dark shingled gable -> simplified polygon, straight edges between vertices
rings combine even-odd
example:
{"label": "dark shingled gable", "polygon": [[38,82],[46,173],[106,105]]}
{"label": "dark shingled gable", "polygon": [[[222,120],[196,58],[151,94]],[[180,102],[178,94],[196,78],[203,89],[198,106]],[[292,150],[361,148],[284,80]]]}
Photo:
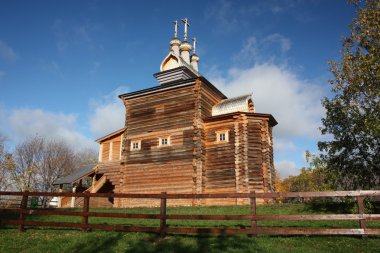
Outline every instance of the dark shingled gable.
{"label": "dark shingled gable", "polygon": [[89,165],[83,166],[73,173],[61,178],[58,178],[54,183],[54,185],[64,184],[68,184],[72,183],[77,180],[87,175],[92,173],[94,171],[96,164],[91,164]]}

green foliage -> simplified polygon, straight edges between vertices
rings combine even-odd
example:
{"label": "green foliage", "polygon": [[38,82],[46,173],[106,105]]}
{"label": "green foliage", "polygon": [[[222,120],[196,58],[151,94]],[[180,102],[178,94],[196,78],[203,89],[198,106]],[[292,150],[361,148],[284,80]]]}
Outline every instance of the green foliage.
{"label": "green foliage", "polygon": [[306,151],[306,159],[309,164],[309,168],[302,168],[299,175],[295,176],[290,176],[282,180],[280,180],[276,183],[276,187],[277,191],[282,192],[291,192],[324,191],[332,190],[331,189],[329,182],[330,175],[328,173],[325,168],[325,162],[317,156],[312,154],[308,151]]}
{"label": "green foliage", "polygon": [[325,176],[322,170],[319,170],[311,168],[302,168],[300,174],[296,176],[290,176],[282,180],[282,186],[283,192],[293,192],[322,191],[329,190],[329,186],[325,184]]}
{"label": "green foliage", "polygon": [[330,66],[334,79],[330,81],[335,96],[331,98],[324,98],[322,103],[326,110],[326,117],[322,120],[323,126],[321,130],[322,134],[334,136],[332,141],[323,141],[318,143],[319,148],[323,153],[321,157],[326,163],[327,172],[333,175],[330,179],[335,189],[380,189],[380,2],[376,0],[368,0],[366,1],[354,1],[357,8],[358,17],[354,19],[350,26],[351,32],[350,36],[344,38],[341,52],[342,60],[338,62],[331,61]]}

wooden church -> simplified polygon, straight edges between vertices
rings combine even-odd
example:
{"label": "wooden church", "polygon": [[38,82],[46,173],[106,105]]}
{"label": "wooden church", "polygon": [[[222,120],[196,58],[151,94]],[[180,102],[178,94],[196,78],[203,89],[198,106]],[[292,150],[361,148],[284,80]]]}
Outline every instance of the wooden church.
{"label": "wooden church", "polygon": [[[251,95],[242,95],[238,97],[228,98],[202,75],[198,71],[199,58],[196,53],[196,41],[191,45],[187,40],[188,19],[184,19],[184,37],[182,42],[177,35],[178,22],[175,22],[174,38],[170,42],[170,52],[161,63],[160,71],[154,75],[159,85],[150,88],[119,95],[125,106],[125,127],[96,141],[100,144],[99,163],[93,168],[94,175],[108,183],[107,189],[119,193],[226,193],[234,192],[243,193],[252,191],[263,192],[274,192],[275,172],[273,161],[273,148],[272,127],[278,123],[270,114],[256,113]],[[170,200],[172,205],[196,205],[243,204],[244,200],[235,199],[219,200],[208,199],[201,202],[190,200]],[[143,203],[141,199],[113,199],[112,206],[119,207],[150,205],[159,204],[147,201]],[[101,193],[102,187],[97,187]]]}

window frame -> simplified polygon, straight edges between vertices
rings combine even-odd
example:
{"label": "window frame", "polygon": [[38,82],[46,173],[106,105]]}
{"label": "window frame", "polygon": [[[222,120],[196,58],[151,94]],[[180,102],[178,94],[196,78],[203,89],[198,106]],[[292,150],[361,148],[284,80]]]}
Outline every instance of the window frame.
{"label": "window frame", "polygon": [[[130,151],[136,151],[141,150],[141,140],[131,140],[130,149]],[[134,144],[137,144],[137,148],[136,149]]]}
{"label": "window frame", "polygon": [[[229,130],[225,130],[227,129],[223,130],[219,130],[215,131],[216,137],[216,143],[229,143]],[[224,134],[224,140],[221,140],[220,136]]]}
{"label": "window frame", "polygon": [[[159,137],[159,145],[157,146],[161,147],[164,147],[171,146],[171,140],[170,136],[165,136],[163,137]],[[164,144],[161,142],[165,139],[167,139],[167,143],[165,144]]]}

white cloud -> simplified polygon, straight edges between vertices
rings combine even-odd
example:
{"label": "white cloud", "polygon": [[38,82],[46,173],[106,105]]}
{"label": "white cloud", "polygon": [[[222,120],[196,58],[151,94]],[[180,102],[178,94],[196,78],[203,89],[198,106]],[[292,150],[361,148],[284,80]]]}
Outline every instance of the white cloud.
{"label": "white cloud", "polygon": [[92,22],[86,19],[82,22],[78,23],[74,25],[70,25],[62,20],[57,18],[53,23],[52,27],[52,31],[55,37],[57,47],[58,51],[62,53],[70,47],[85,46],[90,50],[97,49],[104,49],[103,45],[96,40],[96,35],[102,30],[103,26],[102,24]]}
{"label": "white cloud", "polygon": [[59,64],[57,62],[53,61],[51,63],[51,67],[50,65],[52,73],[56,74],[57,75],[61,78],[64,78],[64,75],[61,69]]}
{"label": "white cloud", "polygon": [[56,139],[64,141],[77,151],[83,148],[95,148],[98,146],[94,142],[76,130],[77,126],[77,115],[71,114],[55,113],[38,109],[30,109],[17,109],[12,111],[9,116],[10,131],[13,135],[9,137],[16,143],[32,136],[38,135],[50,139]]}
{"label": "white cloud", "polygon": [[4,42],[0,40],[0,58],[9,63],[15,62],[18,58],[17,54],[14,51],[11,47],[10,47]]}
{"label": "white cloud", "polygon": [[281,152],[285,153],[286,152],[292,152],[296,150],[296,146],[293,141],[283,138],[276,138],[274,147],[275,149],[275,153]]}
{"label": "white cloud", "polygon": [[213,4],[212,7],[205,10],[205,15],[207,19],[214,19],[217,23],[219,28],[224,32],[228,31],[233,30],[238,26],[239,22],[238,23],[238,18],[235,13],[234,10],[233,2],[225,0],[219,0],[218,2]]}
{"label": "white cloud", "polygon": [[276,169],[279,173],[281,178],[285,178],[291,175],[298,175],[299,173],[299,169],[296,168],[296,166],[295,162],[286,160],[282,160],[278,162],[275,162],[275,167]]}
{"label": "white cloud", "polygon": [[90,105],[92,112],[89,120],[90,128],[92,132],[100,137],[110,133],[124,127],[125,119],[125,108],[122,102],[117,96],[126,92],[126,87],[119,87],[108,95],[103,97],[101,100],[93,99],[90,101]]}
{"label": "white cloud", "polygon": [[291,44],[290,39],[287,38],[280,34],[276,33],[274,34],[272,34],[264,38],[263,37],[262,43],[268,44],[269,43],[279,43],[282,54],[283,53],[287,52],[291,47]]}
{"label": "white cloud", "polygon": [[91,68],[90,66],[89,74],[91,77],[95,77],[98,72],[100,68],[102,63],[99,61],[95,61],[91,63]]}
{"label": "white cloud", "polygon": [[273,14],[275,14],[279,13],[283,11],[283,8],[281,6],[275,5],[271,7],[271,10]]}
{"label": "white cloud", "polygon": [[253,96],[256,112],[263,113],[270,113],[275,117],[279,124],[276,126],[274,131],[275,137],[287,138],[292,137],[307,137],[314,138],[318,136],[318,128],[323,111],[320,100],[324,91],[317,85],[301,79],[289,69],[273,64],[259,64],[247,69],[238,69],[234,68],[229,71],[227,77],[220,77],[213,83],[229,96],[235,96],[253,92]]}
{"label": "white cloud", "polygon": [[240,66],[249,66],[253,63],[265,63],[282,61],[286,61],[286,54],[291,48],[291,43],[290,39],[278,33],[274,33],[267,36],[258,38],[254,36],[250,36],[244,41],[241,49],[233,58],[235,65]]}
{"label": "white cloud", "polygon": [[125,118],[125,108],[118,96],[126,91],[126,88],[121,87],[100,99],[92,99],[90,102],[90,113],[88,123],[81,127],[78,124],[78,115],[74,114],[57,113],[48,111],[41,109],[25,108],[21,108],[6,111],[0,107],[0,133],[7,136],[12,144],[14,145],[36,135],[49,139],[63,140],[75,150],[79,150],[89,148],[97,150],[98,145],[93,139],[88,137],[78,129],[89,129],[96,137],[100,137],[123,127]]}
{"label": "white cloud", "polygon": [[[321,137],[318,129],[321,119],[324,115],[324,110],[320,101],[322,97],[326,95],[327,90],[317,83],[301,78],[299,74],[289,66],[286,55],[291,48],[291,40],[277,33],[259,38],[252,36],[246,39],[238,53],[233,56],[234,64],[227,72],[220,71],[217,66],[212,66],[208,72],[211,82],[229,97],[252,93],[256,113],[271,113],[279,123],[273,128],[275,152],[274,157],[282,176],[292,174],[298,174],[300,169],[305,163],[304,159],[301,159],[301,155],[304,150],[312,150],[316,148],[309,146]],[[281,158],[280,162],[277,157]]]}
{"label": "white cloud", "polygon": [[61,52],[63,52],[69,45],[69,40],[68,42],[69,35],[63,28],[63,21],[60,19],[56,19],[53,24],[52,27],[53,32],[54,36],[55,36],[57,49]]}
{"label": "white cloud", "polygon": [[204,15],[206,19],[216,22],[211,26],[213,27],[212,31],[224,33],[240,29],[242,27],[252,30],[252,21],[257,17],[265,15],[269,20],[272,16],[282,14],[287,12],[288,16],[295,14],[289,11],[297,6],[301,2],[296,0],[284,1],[285,0],[255,1],[240,1],[238,2],[230,0],[221,0],[214,2],[204,9]]}

